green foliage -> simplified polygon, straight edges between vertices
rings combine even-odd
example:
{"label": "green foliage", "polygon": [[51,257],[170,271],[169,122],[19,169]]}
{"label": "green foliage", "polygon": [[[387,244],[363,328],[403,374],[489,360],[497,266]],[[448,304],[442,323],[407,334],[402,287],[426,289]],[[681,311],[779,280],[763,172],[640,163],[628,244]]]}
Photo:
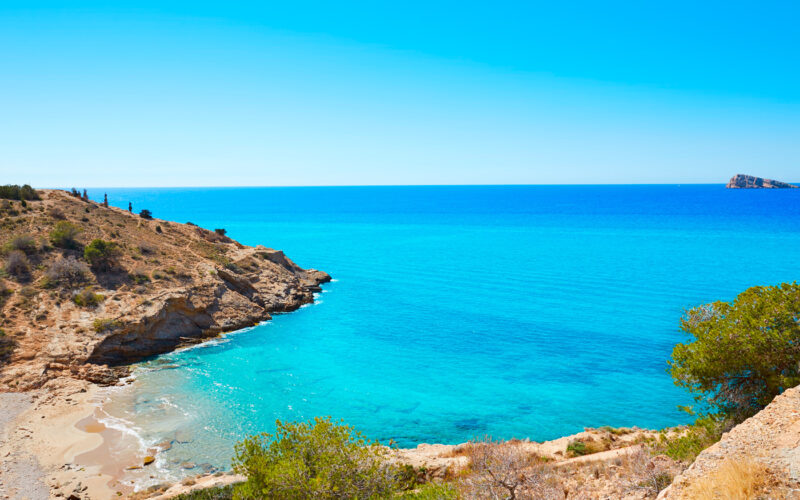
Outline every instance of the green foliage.
{"label": "green foliage", "polygon": [[399,489],[395,468],[385,461],[382,450],[377,443],[370,443],[358,432],[346,425],[318,417],[309,422],[291,423],[277,422],[276,434],[263,434],[249,437],[236,445],[233,463],[235,472],[246,475],[248,480],[235,488],[235,498],[284,499],[298,500],[313,499],[364,499],[388,497]]}
{"label": "green foliage", "polygon": [[108,331],[113,330],[120,327],[121,323],[115,320],[108,318],[99,318],[94,320],[93,324],[93,328],[95,332],[100,333]]}
{"label": "green foliage", "polygon": [[85,288],[85,289],[73,296],[73,302],[77,305],[81,307],[91,308],[95,307],[105,300],[105,296],[101,294],[97,294],[92,291],[91,288]]}
{"label": "green foliage", "polygon": [[75,239],[83,230],[79,227],[67,221],[58,221],[50,234],[50,241],[55,247],[69,249],[75,249],[79,248],[79,245]]}
{"label": "green foliage", "polygon": [[115,243],[99,239],[94,239],[84,248],[84,257],[94,270],[105,271],[114,268],[117,264],[117,260],[120,254],[119,246]]}
{"label": "green foliage", "polygon": [[137,284],[143,284],[149,282],[150,278],[144,270],[138,269],[134,269],[129,275],[130,279]]}
{"label": "green foliage", "polygon": [[708,411],[741,420],[757,412],[784,390],[800,383],[800,287],[796,283],[784,284],[777,286],[753,287],[743,292],[732,302],[716,302],[691,309],[681,321],[681,329],[693,337],[693,342],[675,345],[669,364],[669,370],[676,385],[687,388]]}
{"label": "green foliage", "polygon": [[38,194],[30,185],[26,184],[22,186],[16,185],[6,185],[0,186],[0,199],[21,200],[41,200]]}
{"label": "green foliage", "polygon": [[14,339],[10,338],[2,328],[0,328],[0,362],[4,361],[13,351],[16,346]]}
{"label": "green foliage", "polygon": [[152,217],[152,213],[151,211],[147,209],[142,209],[139,214],[141,218],[148,219],[148,220],[154,218]]}
{"label": "green foliage", "polygon": [[231,500],[233,497],[234,485],[229,485],[227,486],[202,489],[179,495],[173,498],[176,500]]}
{"label": "green foliage", "polygon": [[582,456],[588,453],[587,447],[585,443],[578,440],[574,440],[568,444],[567,448],[567,452],[574,456]]}
{"label": "green foliage", "polygon": [[694,461],[698,454],[719,440],[724,432],[731,427],[732,422],[715,416],[705,416],[697,419],[695,423],[687,428],[684,432],[674,435],[670,435],[663,430],[653,448],[656,453],[664,454],[675,460],[690,463]]}
{"label": "green foliage", "polygon": [[412,491],[405,492],[397,497],[398,498],[408,500],[457,500],[459,497],[458,491],[453,485],[445,483],[440,484],[434,483],[427,483]]}
{"label": "green foliage", "polygon": [[217,235],[222,236],[226,236],[227,231],[223,228],[216,228],[218,229],[214,229],[214,231]]}

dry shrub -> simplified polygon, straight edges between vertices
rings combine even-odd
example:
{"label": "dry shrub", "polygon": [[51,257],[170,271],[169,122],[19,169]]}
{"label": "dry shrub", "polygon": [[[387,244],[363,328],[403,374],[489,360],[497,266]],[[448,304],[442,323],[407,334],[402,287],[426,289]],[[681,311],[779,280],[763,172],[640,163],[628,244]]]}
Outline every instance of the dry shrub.
{"label": "dry shrub", "polygon": [[465,498],[516,499],[531,499],[544,500],[564,498],[564,489],[548,464],[538,456],[528,452],[516,445],[492,440],[489,436],[472,442],[463,449],[470,462],[470,474],[462,481],[461,488]]}
{"label": "dry shrub", "polygon": [[67,287],[74,287],[87,281],[89,277],[90,271],[87,265],[83,262],[77,260],[73,257],[58,259],[51,265],[46,274],[47,280],[52,284]]}
{"label": "dry shrub", "polygon": [[61,220],[65,220],[66,218],[65,213],[64,215],[63,211],[56,207],[51,207],[47,209],[47,214],[54,219]]}
{"label": "dry shrub", "polygon": [[35,254],[37,250],[36,242],[32,236],[28,235],[22,235],[14,238],[6,244],[4,249],[9,252],[12,251],[17,250],[21,251],[27,255]]}
{"label": "dry shrub", "polygon": [[746,500],[754,498],[763,490],[767,483],[768,477],[765,466],[750,459],[746,458],[738,460],[727,460],[717,469],[695,480],[689,487],[687,491],[689,498],[700,500]]}
{"label": "dry shrub", "polygon": [[644,490],[648,494],[654,496],[671,484],[675,475],[680,472],[680,467],[675,461],[664,455],[653,456],[647,448],[641,446],[621,459],[630,489]]}
{"label": "dry shrub", "polygon": [[9,274],[17,278],[21,278],[27,276],[30,271],[30,265],[25,253],[19,250],[13,250],[8,255],[4,270]]}

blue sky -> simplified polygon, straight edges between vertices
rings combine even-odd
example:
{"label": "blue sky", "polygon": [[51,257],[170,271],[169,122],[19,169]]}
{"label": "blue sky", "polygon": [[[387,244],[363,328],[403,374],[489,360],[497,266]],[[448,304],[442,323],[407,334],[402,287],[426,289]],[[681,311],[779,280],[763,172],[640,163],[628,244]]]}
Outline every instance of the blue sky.
{"label": "blue sky", "polygon": [[38,186],[120,186],[639,183],[723,182],[738,172],[800,182],[800,4],[793,2],[444,2],[346,2],[44,2],[5,0],[0,5],[0,182],[28,182]]}

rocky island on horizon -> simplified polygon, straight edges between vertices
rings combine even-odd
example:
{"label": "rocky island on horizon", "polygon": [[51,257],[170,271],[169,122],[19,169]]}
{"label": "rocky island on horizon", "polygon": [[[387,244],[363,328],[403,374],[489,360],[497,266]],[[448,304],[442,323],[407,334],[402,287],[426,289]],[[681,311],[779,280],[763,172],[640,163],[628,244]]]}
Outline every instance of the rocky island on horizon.
{"label": "rocky island on horizon", "polygon": [[759,189],[763,188],[770,189],[775,189],[798,188],[798,186],[780,181],[742,174],[735,174],[727,184],[725,188],[734,189]]}

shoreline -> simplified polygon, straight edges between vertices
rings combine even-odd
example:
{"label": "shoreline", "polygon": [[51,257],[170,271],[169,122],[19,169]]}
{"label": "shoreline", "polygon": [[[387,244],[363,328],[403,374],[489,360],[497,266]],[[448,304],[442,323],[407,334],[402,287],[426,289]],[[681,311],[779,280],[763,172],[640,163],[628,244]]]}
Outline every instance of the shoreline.
{"label": "shoreline", "polygon": [[[150,456],[157,460],[161,449],[157,446],[145,448],[146,444],[107,422],[102,407],[123,385],[104,387],[83,380],[63,379],[49,387],[23,393],[0,393],[0,406],[13,409],[5,419],[0,419],[0,436],[5,436],[0,444],[0,456],[4,457],[0,478],[0,497],[17,498],[25,492],[24,498],[33,500],[70,497],[98,499],[125,498],[167,498],[193,490],[229,484],[245,480],[229,471],[172,477],[154,463],[144,466],[144,456]],[[656,436],[657,431],[634,428],[626,435],[613,438],[618,441],[615,447],[592,455],[570,458],[566,451],[570,442],[583,438],[595,439],[607,431],[592,429],[544,442],[521,440],[510,441],[532,453],[548,457],[563,464],[614,459],[633,451],[644,436]],[[421,444],[414,448],[387,450],[390,459],[425,471],[426,480],[442,479],[464,467],[466,458],[462,453],[465,443],[455,445],[435,444]]]}
{"label": "shoreline", "polygon": [[8,420],[0,431],[4,437],[0,450],[6,477],[1,492],[14,499],[24,494],[32,500],[60,495],[67,497],[74,493],[80,497],[97,498],[119,497],[109,484],[114,478],[102,472],[99,464],[76,465],[76,457],[102,446],[103,440],[101,436],[80,430],[77,423],[91,415],[97,405],[96,399],[100,387],[89,382],[70,379],[54,381],[52,386],[23,393],[0,393],[0,403],[4,406],[24,395],[28,402]]}

